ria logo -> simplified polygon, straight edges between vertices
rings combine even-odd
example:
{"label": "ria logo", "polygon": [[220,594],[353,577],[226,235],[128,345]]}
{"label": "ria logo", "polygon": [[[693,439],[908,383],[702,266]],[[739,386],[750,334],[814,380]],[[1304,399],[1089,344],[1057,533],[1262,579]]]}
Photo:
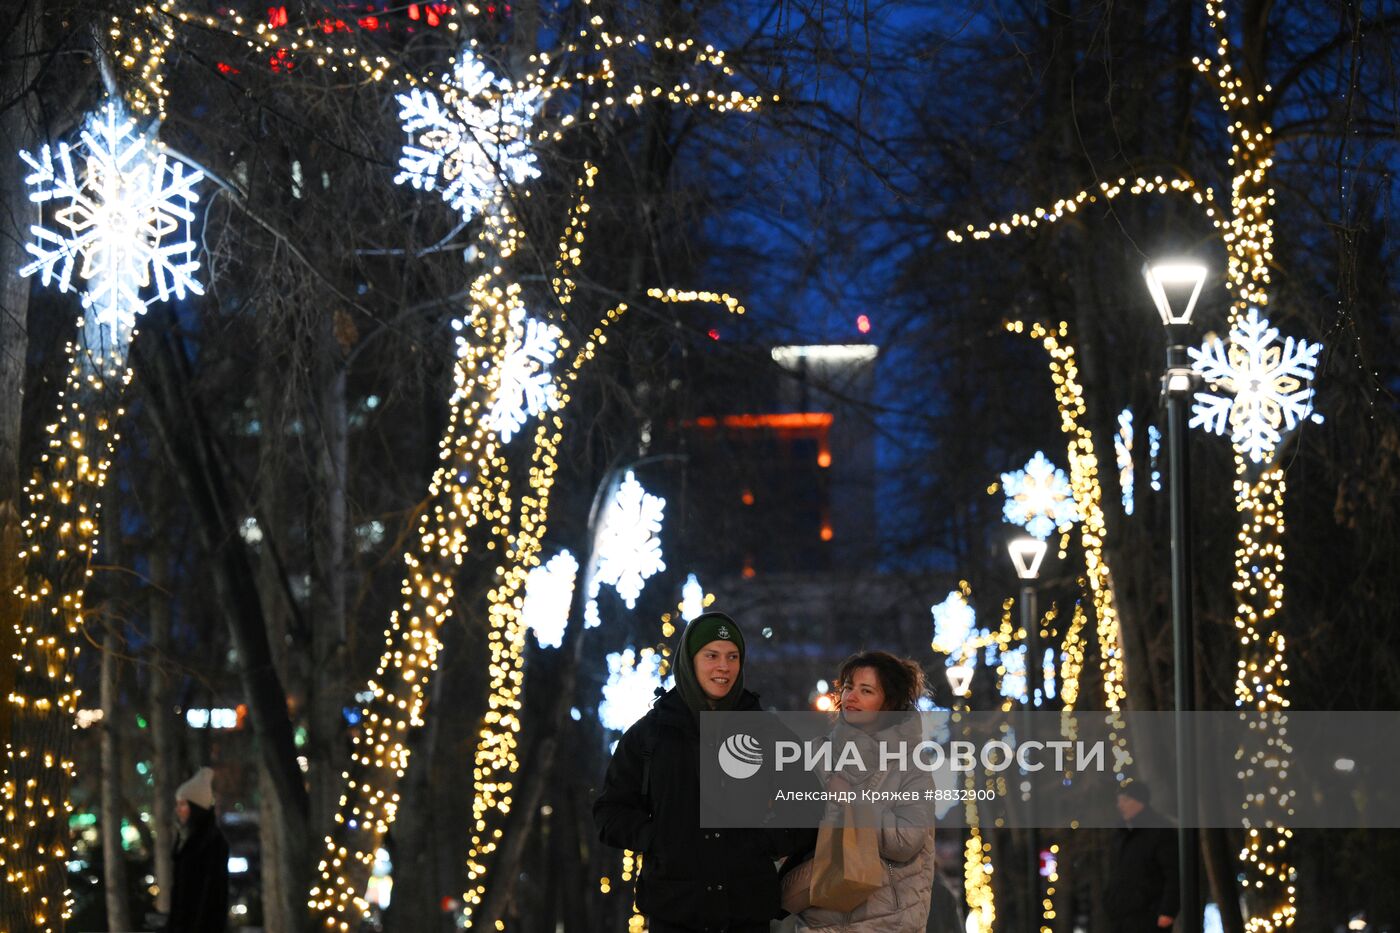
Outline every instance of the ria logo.
{"label": "ria logo", "polygon": [[750,778],[760,769],[763,759],[762,749],[758,741],[750,735],[740,733],[729,736],[718,750],[718,758],[721,769],[729,777],[740,780]]}

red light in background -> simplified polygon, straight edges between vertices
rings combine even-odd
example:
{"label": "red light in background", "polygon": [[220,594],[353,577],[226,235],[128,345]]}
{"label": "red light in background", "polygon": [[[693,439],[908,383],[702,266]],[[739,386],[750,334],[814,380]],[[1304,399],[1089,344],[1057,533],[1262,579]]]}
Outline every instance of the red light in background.
{"label": "red light in background", "polygon": [[288,21],[288,14],[285,6],[269,7],[267,13],[268,23],[273,27],[282,27],[287,25]]}
{"label": "red light in background", "polygon": [[378,17],[374,16],[364,16],[357,21],[361,29],[372,31],[378,30],[381,26]]}
{"label": "red light in background", "polygon": [[830,452],[823,450],[818,454],[817,461],[819,467],[824,468],[830,467],[832,460]]}
{"label": "red light in background", "polygon": [[828,542],[832,540],[834,536],[834,532],[830,525],[824,525],[821,529],[820,536],[822,541]]}
{"label": "red light in background", "polygon": [[240,70],[224,62],[219,62],[215,64],[217,69],[221,74],[241,74]]}
{"label": "red light in background", "polygon": [[716,329],[711,328],[707,333],[710,339],[716,341],[720,340],[720,332]]}
{"label": "red light in background", "polygon": [[418,20],[421,16],[418,3],[410,3],[407,10],[408,15],[411,20]]}
{"label": "red light in background", "polygon": [[745,506],[751,506],[754,504],[755,498],[752,490],[747,489],[742,492],[741,500]]}
{"label": "red light in background", "polygon": [[865,334],[869,333],[871,329],[871,324],[868,316],[863,314],[862,314],[857,317],[856,324],[857,328],[860,333]]}

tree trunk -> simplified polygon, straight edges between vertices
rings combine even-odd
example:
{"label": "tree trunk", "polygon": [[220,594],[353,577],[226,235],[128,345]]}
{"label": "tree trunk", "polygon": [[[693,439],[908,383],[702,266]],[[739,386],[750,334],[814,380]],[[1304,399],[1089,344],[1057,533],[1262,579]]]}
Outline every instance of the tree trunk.
{"label": "tree trunk", "polygon": [[171,890],[173,883],[173,850],[175,824],[174,797],[177,776],[183,772],[179,755],[174,708],[171,643],[172,618],[170,608],[168,560],[164,542],[158,541],[148,557],[151,585],[148,590],[151,637],[150,724],[152,733],[154,782],[152,816],[154,862],[157,887],[156,910],[165,913],[169,911]]}
{"label": "tree trunk", "polygon": [[308,675],[309,751],[312,795],[312,826],[329,826],[337,806],[337,795],[345,765],[342,707],[349,697],[344,670],[348,628],[347,613],[346,549],[348,529],[348,443],[347,374],[335,327],[339,316],[327,316],[316,367],[316,420],[321,430],[315,489],[319,514],[313,524],[313,605],[311,629],[313,662]]}
{"label": "tree trunk", "polygon": [[121,830],[123,813],[121,785],[121,755],[118,719],[121,713],[119,674],[119,653],[123,646],[121,639],[110,630],[105,634],[102,649],[100,684],[100,701],[103,714],[101,736],[101,819],[107,928],[115,933],[132,929],[129,910],[127,877]]}
{"label": "tree trunk", "polygon": [[[17,0],[13,29],[5,39],[0,64],[0,98],[9,104],[0,111],[0,138],[6,141],[6,156],[0,163],[0,269],[5,270],[0,280],[0,547],[7,556],[19,552],[22,484],[21,424],[28,342],[27,318],[31,281],[15,274],[30,258],[24,247],[30,236],[29,228],[39,217],[38,207],[29,200],[23,162],[13,155],[16,149],[35,150],[39,142],[35,95],[26,92],[38,70],[42,0]],[[15,633],[20,607],[14,591],[19,582],[20,563],[9,559],[0,562],[0,696],[8,696],[15,686],[12,658],[17,646]],[[11,705],[0,703],[0,748],[11,739]]]}
{"label": "tree trunk", "polygon": [[546,787],[554,778],[554,763],[562,732],[570,718],[579,666],[582,658],[586,632],[582,625],[585,586],[581,578],[575,588],[575,597],[562,648],[562,670],[556,673],[554,702],[532,755],[526,758],[521,773],[525,776],[504,835],[504,840],[491,866],[492,883],[474,917],[474,923],[478,928],[490,930],[504,917],[527,845],[530,843]]}
{"label": "tree trunk", "polygon": [[140,343],[139,361],[147,398],[146,412],[190,507],[202,549],[207,556],[217,598],[223,608],[238,659],[240,678],[255,733],[260,765],[265,768],[276,795],[279,813],[277,821],[284,831],[280,864],[264,869],[279,871],[293,890],[301,891],[309,870],[309,800],[298,760],[286,694],[270,642],[255,575],[238,530],[238,523],[218,450],[214,448],[207,421],[190,387],[183,350],[165,335],[151,330]]}

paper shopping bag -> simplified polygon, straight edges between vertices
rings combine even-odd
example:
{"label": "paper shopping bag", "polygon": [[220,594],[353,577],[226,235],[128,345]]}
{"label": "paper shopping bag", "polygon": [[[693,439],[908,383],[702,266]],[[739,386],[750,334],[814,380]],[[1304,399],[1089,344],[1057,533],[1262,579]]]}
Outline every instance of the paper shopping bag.
{"label": "paper shopping bag", "polygon": [[810,894],[813,906],[847,913],[862,905],[884,883],[884,869],[879,854],[878,829],[856,828],[851,808],[843,808],[842,818],[834,825],[823,823],[819,830],[814,857]]}

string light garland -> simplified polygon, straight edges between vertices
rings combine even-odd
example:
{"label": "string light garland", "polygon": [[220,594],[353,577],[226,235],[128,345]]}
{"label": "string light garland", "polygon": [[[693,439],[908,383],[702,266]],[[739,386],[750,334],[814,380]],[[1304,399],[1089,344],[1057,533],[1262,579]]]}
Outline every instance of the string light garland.
{"label": "string light garland", "polygon": [[[1120,634],[1111,574],[1103,551],[1106,529],[1098,462],[1091,431],[1083,422],[1087,409],[1073,346],[1068,339],[1068,323],[1062,322],[1053,330],[1037,323],[1027,328],[1023,322],[1015,321],[1007,324],[1009,332],[1028,335],[1040,342],[1048,354],[1052,381],[1061,419],[1061,430],[1067,437],[1067,453],[1070,465],[1070,485],[1081,519],[1079,527],[1089,593],[1095,609],[1101,669],[1106,703],[1112,713],[1117,714],[1126,695],[1124,664],[1120,648]],[[1077,685],[1072,692],[1065,677],[1065,696],[1077,696]]]}
{"label": "string light garland", "polygon": [[[519,286],[497,265],[473,284],[471,321],[482,341],[459,357],[448,428],[440,443],[440,460],[414,542],[405,556],[404,600],[391,616],[383,654],[369,690],[335,819],[308,903],[324,928],[349,931],[369,908],[361,892],[376,849],[398,810],[397,786],[409,761],[407,730],[424,722],[429,682],[442,646],[437,633],[451,614],[454,572],[472,548],[500,555],[488,610],[491,690],[476,752],[475,830],[467,858],[466,924],[483,891],[486,867],[502,831],[494,826],[509,810],[519,719],[520,659],[525,629],[520,620],[524,579],[534,565],[545,526],[567,391],[560,389],[556,405],[509,407],[547,418],[535,431],[529,478],[517,501],[502,449],[515,431],[487,428],[486,413],[498,402],[513,310],[521,308]],[[448,101],[461,74],[415,74],[382,56],[356,48],[321,21],[289,22],[285,7],[270,8],[268,20],[252,23],[234,11],[222,16],[196,14],[168,2],[135,6],[136,27],[114,19],[109,35],[122,67],[140,72],[143,88],[129,98],[164,107],[164,50],[140,38],[155,27],[172,40],[180,28],[218,31],[241,40],[277,74],[314,66],[359,82],[383,82],[436,92],[440,103]],[[747,112],[776,99],[694,86],[686,79],[671,85],[638,83],[624,86],[613,64],[616,50],[675,53],[726,78],[735,76],[721,51],[688,39],[609,34],[600,16],[591,15],[575,37],[556,52],[529,56],[536,70],[511,85],[515,93],[545,96],[586,86],[598,98],[548,124],[531,123],[533,141],[561,140],[564,132],[600,118],[608,108],[659,100],[721,112]],[[514,177],[505,176],[498,193],[480,186],[457,209],[477,215],[490,262],[504,262],[520,248],[525,236],[509,209],[508,184],[525,178],[523,150]],[[561,308],[570,302],[574,286],[569,272],[578,266],[595,168],[585,165],[578,201],[561,240],[555,295]],[[613,307],[556,386],[571,382],[607,338],[602,333],[628,306]],[[736,299],[717,293],[654,289],[650,294],[661,302],[716,302],[732,313],[744,313]],[[561,73],[554,62],[576,54],[602,59],[596,68]],[[427,129],[426,98],[417,97],[413,108]],[[479,89],[484,103],[502,88]],[[466,3],[461,10],[479,16],[479,8]],[[455,32],[460,24],[451,18],[443,26]],[[219,69],[231,77],[239,70],[229,65]]]}
{"label": "string light garland", "polygon": [[[1240,326],[1268,308],[1275,194],[1267,178],[1273,163],[1273,128],[1259,116],[1266,112],[1271,86],[1252,89],[1233,67],[1224,6],[1217,0],[1203,0],[1208,23],[1216,41],[1214,57],[1194,57],[1191,64],[1214,85],[1222,112],[1227,116],[1232,180],[1228,215],[1216,210],[1213,192],[1187,179],[1139,178],[1129,187],[1125,179],[1083,191],[1050,207],[965,231],[975,240],[1054,222],[1084,206],[1124,194],[1189,193],[1215,227],[1227,250],[1227,287],[1234,296],[1228,322],[1235,337],[1231,352],[1249,354],[1249,348],[1239,342]],[[1235,559],[1236,629],[1240,632],[1242,653],[1236,687],[1237,705],[1253,702],[1260,711],[1287,709],[1285,641],[1272,627],[1265,636],[1259,627],[1273,619],[1282,607],[1283,527],[1283,489],[1281,472],[1267,465],[1256,479],[1250,474],[1273,448],[1267,432],[1234,429],[1236,507],[1242,519]],[[1242,853],[1244,888],[1274,905],[1248,919],[1249,933],[1267,933],[1291,927],[1296,920],[1296,877],[1285,856],[1292,833],[1275,818],[1246,812],[1246,820],[1264,821],[1268,830],[1251,829]],[[1307,360],[1292,375],[1301,381],[1312,379],[1313,365]],[[1221,404],[1197,399],[1206,406],[1203,424]],[[956,244],[965,241],[964,233],[950,229],[947,237]],[[1278,766],[1287,768],[1286,743],[1281,743]],[[1246,811],[1262,808],[1264,795],[1257,795]],[[1251,385],[1230,380],[1236,392]],[[1280,411],[1276,416],[1286,427],[1288,418]],[[1249,407],[1237,397],[1230,404]],[[1217,376],[1229,370],[1216,364]],[[1276,428],[1274,412],[1266,420]]]}
{"label": "string light garland", "polygon": [[1135,500],[1134,496],[1135,474],[1133,458],[1134,432],[1133,414],[1131,410],[1124,408],[1117,417],[1118,430],[1114,437],[1115,458],[1118,471],[1121,503],[1125,516],[1134,514]]}
{"label": "string light garland", "polygon": [[[28,511],[22,521],[21,582],[16,591],[22,610],[16,625],[15,687],[8,697],[14,731],[6,751],[0,864],[4,866],[4,883],[16,890],[29,915],[27,925],[3,933],[46,933],[62,929],[74,906],[66,881],[71,804],[68,793],[76,773],[69,749],[81,690],[74,683],[73,669],[80,652],[84,592],[99,541],[101,501],[114,447],[121,437],[114,426],[125,413],[118,401],[132,378],[123,353],[108,346],[68,343],[66,350],[70,365],[55,419],[45,428],[48,439],[24,491]],[[85,336],[104,334],[104,329],[86,325]]]}
{"label": "string light garland", "polygon": [[26,178],[33,203],[54,205],[54,229],[36,224],[26,248],[34,260],[17,271],[64,292],[79,288],[85,313],[78,319],[79,338],[67,345],[68,374],[44,449],[24,490],[27,512],[21,523],[20,614],[15,623],[15,687],[9,695],[14,734],[6,750],[0,847],[5,880],[28,915],[24,931],[58,930],[73,912],[66,867],[74,765],[69,751],[80,691],[74,684],[73,667],[80,652],[84,592],[99,541],[101,499],[124,411],[120,401],[132,378],[126,356],[138,316],[152,303],[202,292],[189,231],[201,175],[167,159],[156,143],[154,124],[139,129],[119,101],[108,99],[85,120],[77,145],[64,141],[19,155],[32,171]]}

